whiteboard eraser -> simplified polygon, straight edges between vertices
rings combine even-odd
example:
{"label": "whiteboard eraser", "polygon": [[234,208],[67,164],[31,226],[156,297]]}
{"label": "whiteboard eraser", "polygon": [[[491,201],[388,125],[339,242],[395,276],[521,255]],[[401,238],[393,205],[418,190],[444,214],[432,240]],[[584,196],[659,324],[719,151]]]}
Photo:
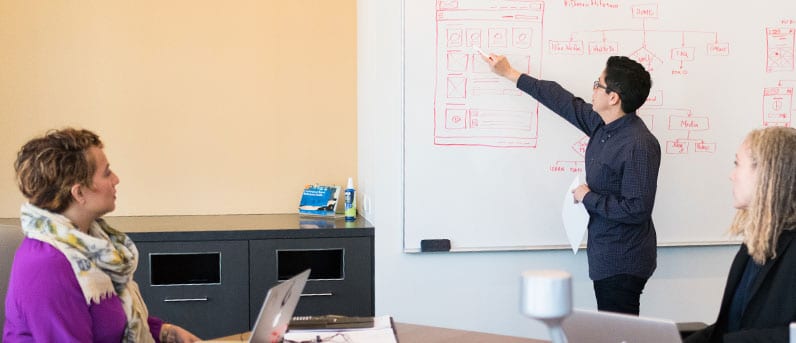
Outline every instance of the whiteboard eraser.
{"label": "whiteboard eraser", "polygon": [[448,239],[425,239],[421,241],[421,252],[445,252],[450,251],[451,247],[450,240]]}

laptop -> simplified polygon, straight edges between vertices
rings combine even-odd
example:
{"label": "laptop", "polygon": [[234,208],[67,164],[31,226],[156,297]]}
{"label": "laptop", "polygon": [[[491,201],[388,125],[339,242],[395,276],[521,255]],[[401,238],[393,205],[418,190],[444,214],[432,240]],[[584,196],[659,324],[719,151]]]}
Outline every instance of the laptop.
{"label": "laptop", "polygon": [[621,314],[609,312],[601,312],[589,310],[575,309],[571,315],[564,320],[563,329],[569,343],[665,343],[678,343],[682,342],[679,332],[674,322],[667,320]]}
{"label": "laptop", "polygon": [[312,270],[308,269],[269,289],[248,340],[217,340],[201,341],[207,343],[227,343],[238,342],[261,343],[276,343],[282,341],[311,271]]}

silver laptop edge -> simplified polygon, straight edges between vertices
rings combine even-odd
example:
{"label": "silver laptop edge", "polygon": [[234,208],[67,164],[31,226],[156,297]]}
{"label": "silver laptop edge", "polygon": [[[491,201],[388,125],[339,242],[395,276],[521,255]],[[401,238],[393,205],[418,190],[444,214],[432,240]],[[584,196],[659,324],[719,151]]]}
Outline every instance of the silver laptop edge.
{"label": "silver laptop edge", "polygon": [[632,343],[680,343],[681,339],[675,323],[668,320],[645,317],[640,317],[609,312],[602,312],[590,310],[575,309],[571,315],[564,320],[563,328],[569,343],[617,343],[621,342]]}
{"label": "silver laptop edge", "polygon": [[264,300],[257,318],[252,329],[251,335],[249,339],[249,343],[269,343],[274,341],[278,342],[281,341],[286,331],[310,274],[311,270],[307,269],[293,277],[269,289]]}

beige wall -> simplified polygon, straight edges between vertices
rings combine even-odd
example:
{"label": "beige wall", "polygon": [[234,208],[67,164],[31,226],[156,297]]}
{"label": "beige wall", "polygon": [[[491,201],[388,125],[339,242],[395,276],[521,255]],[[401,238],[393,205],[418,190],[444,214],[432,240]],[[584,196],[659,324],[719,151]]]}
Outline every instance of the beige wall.
{"label": "beige wall", "polygon": [[356,176],[356,2],[303,0],[274,1],[0,1],[0,217],[16,217],[22,200],[13,179],[13,160],[18,149],[26,140],[51,128],[78,126],[93,130],[102,136],[111,166],[120,177],[116,215],[264,213],[295,213],[302,186],[307,182],[344,183],[348,176]]}

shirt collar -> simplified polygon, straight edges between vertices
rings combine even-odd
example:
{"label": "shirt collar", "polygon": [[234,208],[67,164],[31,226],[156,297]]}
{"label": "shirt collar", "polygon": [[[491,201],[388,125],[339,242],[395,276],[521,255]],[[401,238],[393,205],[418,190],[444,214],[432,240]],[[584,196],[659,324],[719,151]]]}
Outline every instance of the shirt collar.
{"label": "shirt collar", "polygon": [[621,117],[604,126],[605,130],[613,131],[626,126],[630,125],[637,117],[634,111]]}

